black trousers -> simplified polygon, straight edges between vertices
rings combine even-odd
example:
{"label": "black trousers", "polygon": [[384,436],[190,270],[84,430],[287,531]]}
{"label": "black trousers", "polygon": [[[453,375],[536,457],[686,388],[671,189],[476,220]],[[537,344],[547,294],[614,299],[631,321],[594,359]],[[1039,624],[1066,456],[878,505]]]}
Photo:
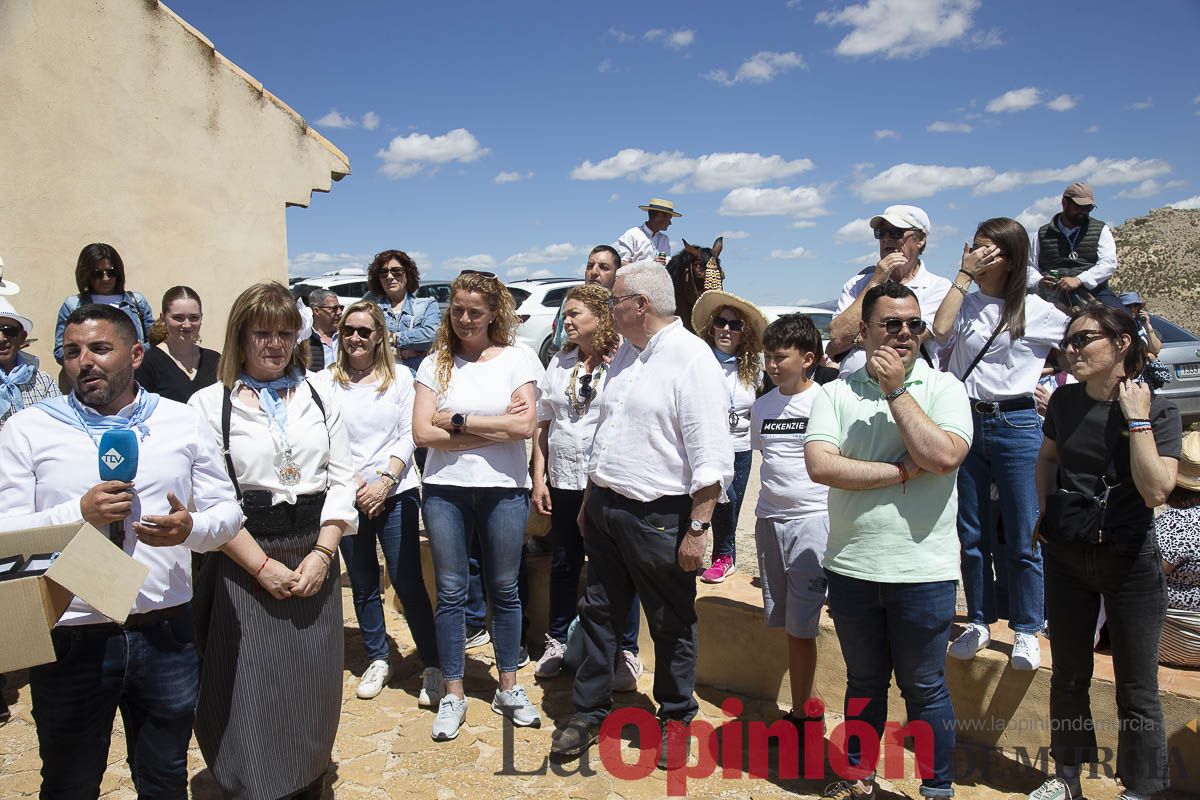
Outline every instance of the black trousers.
{"label": "black trousers", "polygon": [[664,496],[649,502],[635,501],[603,487],[593,487],[585,505],[584,545],[588,557],[587,586],[578,606],[585,650],[583,663],[577,671],[572,698],[579,714],[599,724],[612,708],[612,668],[624,624],[635,596],[639,596],[655,649],[655,673],[653,691],[661,719],[689,722],[699,709],[694,696],[696,665],[696,574],[682,571],[676,562],[679,543],[687,533],[692,503],[691,496]]}

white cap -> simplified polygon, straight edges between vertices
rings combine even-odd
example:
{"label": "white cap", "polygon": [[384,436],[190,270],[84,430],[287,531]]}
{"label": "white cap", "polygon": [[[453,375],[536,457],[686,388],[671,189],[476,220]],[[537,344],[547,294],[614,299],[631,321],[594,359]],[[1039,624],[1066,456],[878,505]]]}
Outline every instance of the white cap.
{"label": "white cap", "polygon": [[928,235],[931,227],[929,217],[923,209],[910,205],[894,205],[886,208],[882,214],[872,217],[869,224],[872,229],[876,229],[886,222],[897,228],[906,229],[917,229]]}
{"label": "white cap", "polygon": [[32,332],[32,322],[28,317],[18,314],[10,302],[4,297],[0,297],[0,319],[6,318],[10,318],[18,322],[23,328],[28,335]]}

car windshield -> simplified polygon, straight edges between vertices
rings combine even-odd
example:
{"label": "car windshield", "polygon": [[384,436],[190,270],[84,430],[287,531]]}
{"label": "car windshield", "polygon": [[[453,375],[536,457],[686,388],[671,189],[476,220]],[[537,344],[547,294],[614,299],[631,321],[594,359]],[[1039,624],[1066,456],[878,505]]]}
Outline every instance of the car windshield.
{"label": "car windshield", "polygon": [[1157,315],[1151,315],[1152,323],[1155,330],[1164,344],[1200,341],[1200,337],[1183,328],[1176,325]]}

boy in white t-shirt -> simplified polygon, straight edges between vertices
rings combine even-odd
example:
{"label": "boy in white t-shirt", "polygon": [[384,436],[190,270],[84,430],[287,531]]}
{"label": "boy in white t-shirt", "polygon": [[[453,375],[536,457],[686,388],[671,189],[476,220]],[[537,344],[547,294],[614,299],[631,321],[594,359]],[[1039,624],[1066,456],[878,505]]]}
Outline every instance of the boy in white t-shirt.
{"label": "boy in white t-shirt", "polygon": [[768,326],[763,337],[766,372],[777,386],[754,403],[751,410],[751,448],[762,453],[760,493],[755,511],[757,519],[755,530],[767,627],[783,627],[787,633],[792,707],[783,719],[796,725],[802,742],[804,721],[823,721],[823,708],[818,701],[811,703],[817,656],[816,645],[820,613],[826,598],[826,579],[822,568],[829,528],[826,487],[811,481],[805,464],[804,437],[812,404],[820,387],[811,379],[824,353],[821,338],[811,319],[803,314],[787,314]]}

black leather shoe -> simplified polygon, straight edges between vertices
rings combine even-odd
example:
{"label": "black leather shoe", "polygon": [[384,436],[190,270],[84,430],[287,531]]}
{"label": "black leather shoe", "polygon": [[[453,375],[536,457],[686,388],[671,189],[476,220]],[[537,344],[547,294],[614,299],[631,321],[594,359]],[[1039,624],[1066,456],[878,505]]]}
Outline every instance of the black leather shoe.
{"label": "black leather shoe", "polygon": [[662,721],[663,731],[657,769],[668,770],[678,769],[686,766],[690,756],[691,738],[690,731],[686,725],[678,726],[670,726],[667,721]]}
{"label": "black leather shoe", "polygon": [[552,736],[551,755],[553,759],[567,760],[579,757],[598,740],[599,730],[599,725],[579,716],[574,716],[563,729],[556,730]]}

